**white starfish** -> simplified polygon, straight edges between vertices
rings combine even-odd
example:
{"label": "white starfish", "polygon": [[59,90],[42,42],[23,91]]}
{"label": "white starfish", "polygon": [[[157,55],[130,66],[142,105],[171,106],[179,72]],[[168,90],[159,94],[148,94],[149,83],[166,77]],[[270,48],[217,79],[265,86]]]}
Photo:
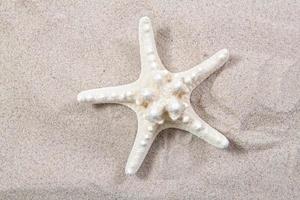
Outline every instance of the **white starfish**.
{"label": "white starfish", "polygon": [[96,104],[103,103],[115,103],[125,105],[129,107],[136,112],[138,120],[138,128],[135,141],[127,162],[125,170],[126,174],[134,174],[139,169],[155,138],[161,130],[169,128],[178,128],[189,132],[201,138],[211,144],[219,148],[226,148],[230,142],[220,132],[213,128],[200,118],[193,109],[190,102],[190,96],[193,90],[197,85],[222,66],[228,60],[229,54],[226,49],[221,50],[211,57],[200,64],[187,71],[176,73],[169,72],[163,65],[157,52],[151,22],[148,17],[142,17],[139,22],[139,37],[141,64],[141,72],[140,77],[136,81],[126,85],[88,90],[80,93],[77,98],[79,102],[88,102]]}

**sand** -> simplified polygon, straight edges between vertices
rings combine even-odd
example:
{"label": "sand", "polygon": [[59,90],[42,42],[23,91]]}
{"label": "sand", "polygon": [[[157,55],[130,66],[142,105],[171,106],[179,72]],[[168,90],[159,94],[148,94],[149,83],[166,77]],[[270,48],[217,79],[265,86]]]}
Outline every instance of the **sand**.
{"label": "sand", "polygon": [[[94,0],[73,1],[1,0],[0,6],[0,199],[26,200],[71,199],[262,199],[300,199],[300,68],[299,63],[300,31],[300,3],[295,0],[273,1],[195,1],[99,1]],[[140,70],[138,39],[138,19],[145,15],[151,17],[155,30],[158,50],[164,64],[173,72],[189,69],[222,48],[228,48],[232,58],[221,70],[214,74],[193,92],[192,102],[199,115],[229,138],[232,144],[228,150],[220,150],[185,132],[174,129],[163,131],[156,140],[138,174],[132,177],[125,176],[124,168],[135,137],[137,123],[135,113],[126,107],[115,105],[94,106],[77,103],[76,96],[81,90],[129,83],[138,78]]]}

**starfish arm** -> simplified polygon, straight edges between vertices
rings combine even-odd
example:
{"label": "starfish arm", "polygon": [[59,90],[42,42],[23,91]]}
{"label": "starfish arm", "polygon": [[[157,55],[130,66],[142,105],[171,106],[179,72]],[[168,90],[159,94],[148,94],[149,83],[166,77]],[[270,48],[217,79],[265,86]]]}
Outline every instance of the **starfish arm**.
{"label": "starfish arm", "polygon": [[87,102],[95,104],[108,103],[120,103],[118,104],[134,102],[134,95],[135,89],[136,87],[134,83],[130,83],[130,84],[112,87],[109,87],[94,89],[83,91],[78,94],[77,99],[80,102]]}
{"label": "starfish arm", "polygon": [[206,60],[198,65],[194,67],[189,70],[182,72],[180,72],[176,75],[183,78],[184,82],[194,87],[201,82],[225,64],[229,57],[229,53],[227,49],[222,49]]}
{"label": "starfish arm", "polygon": [[140,48],[141,66],[142,68],[140,73],[145,74],[152,70],[157,69],[165,69],[163,66],[158,54],[156,47],[154,35],[152,27],[151,20],[147,17],[142,17],[139,21],[139,42]]}
{"label": "starfish arm", "polygon": [[229,143],[228,139],[222,134],[218,131],[212,127],[199,117],[192,108],[186,110],[185,114],[182,118],[182,122],[177,125],[177,128],[187,131],[201,138],[210,144],[218,148],[219,148],[223,149],[228,147]]}
{"label": "starfish arm", "polygon": [[157,128],[154,124],[146,120],[141,116],[139,116],[138,119],[138,128],[135,140],[132,149],[128,158],[127,163],[125,169],[125,173],[129,175],[134,174],[136,173],[142,164],[157,134],[158,133]]}

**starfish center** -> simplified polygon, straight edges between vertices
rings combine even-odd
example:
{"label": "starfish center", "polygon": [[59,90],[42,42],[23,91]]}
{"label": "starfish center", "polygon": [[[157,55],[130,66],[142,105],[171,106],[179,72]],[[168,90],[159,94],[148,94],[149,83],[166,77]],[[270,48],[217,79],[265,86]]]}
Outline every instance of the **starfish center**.
{"label": "starfish center", "polygon": [[173,74],[166,70],[156,70],[152,71],[148,79],[142,79],[141,81],[144,86],[138,93],[136,100],[136,104],[145,112],[145,119],[157,124],[161,124],[165,122],[165,120],[174,121],[178,119],[183,115],[184,111],[188,104],[188,94],[189,90],[187,86],[182,79],[178,78]]}

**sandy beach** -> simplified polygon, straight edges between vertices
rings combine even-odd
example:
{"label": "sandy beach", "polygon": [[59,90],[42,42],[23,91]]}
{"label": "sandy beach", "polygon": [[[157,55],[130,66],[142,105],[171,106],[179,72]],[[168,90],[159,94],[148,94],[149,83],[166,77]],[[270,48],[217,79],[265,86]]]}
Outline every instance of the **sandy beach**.
{"label": "sandy beach", "polygon": [[[300,199],[300,32],[300,2],[295,0],[277,1],[210,1],[144,1],[94,1],[1,0],[0,6],[0,199],[6,200],[99,199],[220,199],[224,200],[235,199]],[[163,130],[155,141],[138,173],[134,176],[126,176],[124,170],[127,159],[133,144],[137,128],[135,112],[126,107],[118,105],[91,105],[77,103],[76,96],[82,90],[130,83],[138,78],[140,71],[140,63],[138,37],[138,19],[143,16],[149,16],[153,24],[157,46],[162,62],[170,71],[177,72],[191,68],[225,47],[230,51],[230,59],[223,68],[212,75],[194,90],[191,101],[198,115],[230,139],[230,147],[226,150],[217,149],[191,134],[175,129]]]}

